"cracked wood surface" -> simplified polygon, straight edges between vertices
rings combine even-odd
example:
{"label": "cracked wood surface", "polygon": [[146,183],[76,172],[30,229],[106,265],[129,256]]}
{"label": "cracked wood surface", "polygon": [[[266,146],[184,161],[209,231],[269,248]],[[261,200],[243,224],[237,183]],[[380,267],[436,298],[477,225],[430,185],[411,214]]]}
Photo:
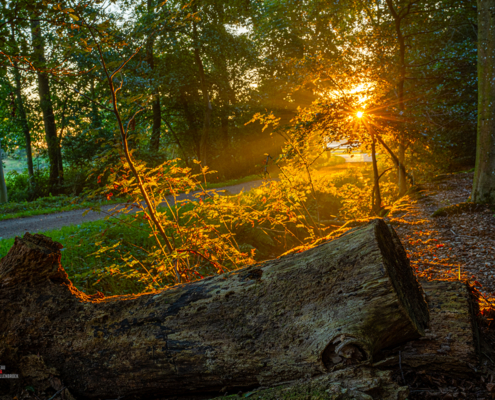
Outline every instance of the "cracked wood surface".
{"label": "cracked wood surface", "polygon": [[[9,371],[20,374],[22,383],[39,384],[33,376],[44,375],[35,368],[46,368],[53,375],[57,375],[76,397],[90,399],[119,397],[147,399],[153,396],[194,395],[272,385],[281,382],[320,375],[371,360],[378,351],[423,336],[428,323],[428,310],[421,290],[395,232],[381,220],[375,220],[365,226],[353,229],[337,239],[307,251],[248,267],[225,274],[147,294],[104,298],[85,295],[72,285],[61,265],[60,245],[41,235],[25,235],[23,239],[17,238],[11,250],[0,262],[0,362],[9,366]],[[0,392],[14,391],[17,383],[0,379]]]}

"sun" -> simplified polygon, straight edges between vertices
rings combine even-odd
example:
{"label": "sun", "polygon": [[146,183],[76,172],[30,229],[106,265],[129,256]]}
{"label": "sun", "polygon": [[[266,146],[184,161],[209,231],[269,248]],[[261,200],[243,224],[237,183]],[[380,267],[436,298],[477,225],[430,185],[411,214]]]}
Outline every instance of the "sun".
{"label": "sun", "polygon": [[362,118],[364,114],[364,112],[360,111],[357,112],[357,117],[360,118]]}

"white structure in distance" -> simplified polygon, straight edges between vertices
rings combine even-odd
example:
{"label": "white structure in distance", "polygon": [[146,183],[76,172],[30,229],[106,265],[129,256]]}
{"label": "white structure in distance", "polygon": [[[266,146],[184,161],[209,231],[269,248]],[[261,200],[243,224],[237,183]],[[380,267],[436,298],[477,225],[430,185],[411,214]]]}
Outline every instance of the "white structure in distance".
{"label": "white structure in distance", "polygon": [[368,154],[350,150],[352,151],[347,150],[351,147],[347,144],[347,140],[342,140],[340,141],[336,141],[327,143],[327,148],[329,148],[332,155],[336,155],[345,159],[347,163],[370,162],[372,161],[371,154]]}

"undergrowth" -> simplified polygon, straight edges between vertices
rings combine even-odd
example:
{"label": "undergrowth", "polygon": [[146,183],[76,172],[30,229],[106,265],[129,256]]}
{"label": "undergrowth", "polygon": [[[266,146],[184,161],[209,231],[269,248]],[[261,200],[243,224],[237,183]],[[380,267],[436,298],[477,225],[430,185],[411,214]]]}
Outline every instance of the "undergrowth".
{"label": "undergrowth", "polygon": [[[305,179],[300,176],[291,180],[267,181],[259,187],[241,194],[228,196],[198,196],[197,201],[157,209],[166,219],[173,219],[173,215],[179,215],[179,223],[182,229],[194,233],[200,221],[216,222],[219,234],[227,232],[235,236],[238,250],[252,257],[255,262],[276,257],[293,248],[316,240],[337,228],[327,221],[358,219],[369,217],[369,181],[372,176],[367,166],[361,169],[351,169],[317,176],[314,182],[319,205],[321,222],[315,225],[310,216],[316,214],[316,205],[308,193]],[[142,213],[131,215],[122,215],[95,222],[91,222],[42,233],[65,246],[62,252],[62,263],[70,278],[79,289],[89,294],[100,292],[109,295],[136,293],[167,285],[167,275],[171,271],[164,268],[152,230]],[[193,280],[217,273],[204,259],[197,255],[189,260],[190,266],[194,265],[194,272],[190,272],[187,278]],[[13,244],[14,239],[0,240],[0,257],[4,256]],[[219,226],[218,221],[223,218],[227,228]],[[223,262],[222,266],[228,269],[236,267]],[[354,189],[354,195],[349,197],[350,188]],[[197,240],[205,240],[199,235]]]}

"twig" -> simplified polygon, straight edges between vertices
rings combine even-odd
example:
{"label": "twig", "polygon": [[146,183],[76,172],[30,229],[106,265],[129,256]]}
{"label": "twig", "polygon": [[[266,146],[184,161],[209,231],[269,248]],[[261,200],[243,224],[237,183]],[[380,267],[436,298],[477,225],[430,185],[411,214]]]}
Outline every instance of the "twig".
{"label": "twig", "polygon": [[64,390],[67,388],[65,387],[61,387],[63,388],[59,390],[49,399],[47,400],[52,400],[59,394]]}

